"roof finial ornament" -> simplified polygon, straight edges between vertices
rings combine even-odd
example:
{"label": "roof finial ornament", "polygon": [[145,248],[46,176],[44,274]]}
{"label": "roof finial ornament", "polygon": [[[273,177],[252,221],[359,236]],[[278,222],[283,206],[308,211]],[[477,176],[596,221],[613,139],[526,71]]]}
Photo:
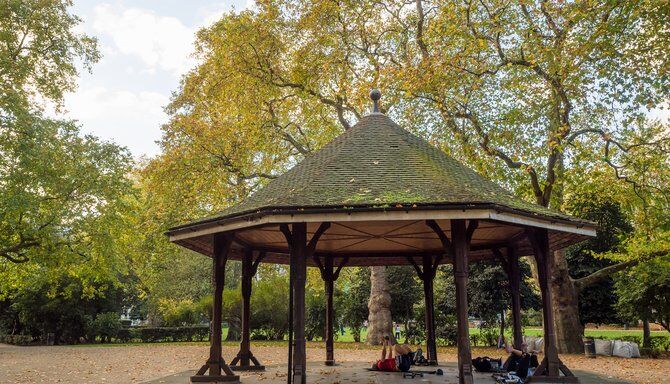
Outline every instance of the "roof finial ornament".
{"label": "roof finial ornament", "polygon": [[373,108],[372,112],[374,113],[378,113],[380,112],[379,107],[379,101],[381,97],[381,93],[379,89],[373,89],[370,93],[370,98],[372,99],[373,103]]}

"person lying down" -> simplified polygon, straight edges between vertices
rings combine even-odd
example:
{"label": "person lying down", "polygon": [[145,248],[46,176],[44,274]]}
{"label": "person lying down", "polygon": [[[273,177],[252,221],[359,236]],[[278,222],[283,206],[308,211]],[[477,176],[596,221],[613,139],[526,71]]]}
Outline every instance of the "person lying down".
{"label": "person lying down", "polygon": [[[388,335],[381,340],[383,348],[382,349],[381,359],[373,363],[371,369],[377,371],[395,372],[400,371],[405,372],[409,371],[415,357],[420,355],[420,349],[415,354],[407,344],[394,343],[390,341]],[[387,346],[388,348],[388,356],[387,353]]]}

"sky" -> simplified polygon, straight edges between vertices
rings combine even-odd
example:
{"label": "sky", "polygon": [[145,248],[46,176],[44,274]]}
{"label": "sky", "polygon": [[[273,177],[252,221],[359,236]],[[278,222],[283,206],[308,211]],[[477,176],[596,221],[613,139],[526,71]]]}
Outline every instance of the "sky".
{"label": "sky", "polygon": [[130,149],[134,157],[151,156],[160,153],[156,142],[161,136],[160,126],[168,120],[163,108],[169,102],[171,93],[177,90],[180,78],[195,62],[191,56],[196,30],[215,22],[223,13],[232,9],[241,10],[252,5],[253,0],[204,1],[198,0],[145,0],[105,1],[75,0],[71,12],[82,18],[83,22],[78,28],[81,32],[97,37],[102,58],[92,69],[91,73],[82,70],[77,92],[66,95],[64,113],[57,116],[79,120],[83,133],[90,133],[103,139],[113,141]]}

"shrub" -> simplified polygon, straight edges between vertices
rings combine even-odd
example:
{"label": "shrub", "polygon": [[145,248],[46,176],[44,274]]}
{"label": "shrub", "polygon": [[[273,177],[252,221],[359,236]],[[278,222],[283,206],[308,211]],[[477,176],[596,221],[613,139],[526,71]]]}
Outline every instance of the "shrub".
{"label": "shrub", "polygon": [[494,325],[492,326],[488,324],[484,324],[480,331],[480,340],[483,346],[493,347],[497,345],[498,339],[500,332],[500,328]]}
{"label": "shrub", "polygon": [[156,342],[162,342],[171,341],[175,342],[182,341],[204,341],[209,339],[209,327],[204,325],[200,325],[198,326],[170,327],[140,327],[131,329],[131,338],[137,338],[143,342],[147,343]]}
{"label": "shrub", "polygon": [[35,340],[34,340],[32,336],[28,335],[0,335],[0,343],[10,344],[15,345],[21,345],[23,346],[33,344]]}
{"label": "shrub", "polygon": [[481,340],[481,336],[478,334],[471,334],[470,336],[470,340],[473,346],[478,346],[478,345]]}
{"label": "shrub", "polygon": [[455,346],[457,341],[457,324],[455,315],[447,315],[443,317],[441,316],[436,322],[436,330],[435,328],[436,338],[442,344],[448,346]]}
{"label": "shrub", "polygon": [[651,336],[650,339],[651,346],[652,350],[662,351],[667,352],[665,353],[670,352],[670,335],[666,335],[668,336]]}
{"label": "shrub", "polygon": [[[312,289],[307,291],[305,307],[305,333],[307,340],[311,341],[316,338],[324,338],[325,336],[326,317],[325,312],[326,308],[325,295]],[[337,326],[333,324],[333,329],[336,330]]]}
{"label": "shrub", "polygon": [[252,291],[251,306],[251,327],[256,334],[265,334],[269,340],[282,340],[288,329],[288,307],[286,303],[288,302],[288,285],[286,279],[281,276],[272,276],[257,281]]}
{"label": "shrub", "polygon": [[168,299],[161,299],[158,304],[158,311],[162,318],[164,325],[168,327],[176,327],[194,325],[200,324],[202,319],[202,308],[200,304],[187,300],[179,301]]}
{"label": "shrub", "polygon": [[113,338],[116,339],[118,334],[121,329],[121,324],[118,313],[112,312],[107,312],[98,314],[93,322],[92,327],[92,331],[94,336],[100,337],[102,342],[110,342]]}

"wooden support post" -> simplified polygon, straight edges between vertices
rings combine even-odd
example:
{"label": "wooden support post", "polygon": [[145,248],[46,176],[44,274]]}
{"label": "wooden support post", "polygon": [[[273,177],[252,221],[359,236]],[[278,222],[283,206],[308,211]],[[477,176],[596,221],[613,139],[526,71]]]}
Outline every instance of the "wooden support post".
{"label": "wooden support post", "polygon": [[[327,256],[323,264],[320,258],[312,256],[320,271],[321,276],[324,281],[326,297],[326,319],[325,332],[326,354],[325,364],[329,366],[335,365],[334,354],[334,335],[333,331],[334,323],[334,312],[333,303],[334,283],[338,278],[341,271],[348,261],[348,257],[343,258],[339,266],[335,270],[332,256]],[[308,252],[313,255],[315,245],[323,231],[318,231],[312,239],[308,248]],[[323,226],[328,224],[324,222]]]}
{"label": "wooden support post", "polygon": [[325,364],[329,366],[334,365],[334,337],[333,333],[334,321],[333,300],[334,282],[334,270],[332,257],[327,257],[325,260],[324,269],[322,275],[325,284],[326,302],[326,327],[325,331],[326,353],[326,359]]}
{"label": "wooden support post", "polygon": [[[553,255],[549,247],[548,233],[547,229],[533,228],[527,230],[528,238],[533,248],[535,257],[537,262],[539,283],[541,293],[543,313],[544,347],[544,358],[532,376],[526,379],[526,382],[539,383],[551,382],[552,383],[575,383],[579,381],[565,365],[559,359],[556,343],[556,338],[550,285],[552,276]],[[561,371],[565,376],[559,375]]]}
{"label": "wooden support post", "polygon": [[190,378],[191,382],[235,382],[239,383],[239,376],[235,375],[222,358],[222,296],[225,280],[225,267],[232,242],[231,238],[223,234],[215,234],[213,237],[213,253],[212,257],[213,261],[212,274],[213,298],[210,345],[210,354],[209,359],[206,364],[201,367],[196,374]]}
{"label": "wooden support post", "polygon": [[255,261],[253,259],[253,250],[247,249],[242,260],[241,292],[242,294],[242,339],[240,343],[240,349],[236,357],[232,360],[230,365],[232,370],[239,371],[255,371],[264,370],[265,368],[257,359],[251,351],[250,344],[250,302],[252,291],[253,276],[256,274],[258,266],[265,253],[260,253]]}
{"label": "wooden support post", "polygon": [[437,265],[433,266],[432,258],[427,255],[423,255],[423,273],[420,277],[423,282],[425,306],[426,347],[426,353],[427,359],[430,365],[438,365],[437,356],[435,331],[434,310],[434,290],[433,286],[434,278],[436,273]]}
{"label": "wooden support post", "polygon": [[468,270],[468,259],[469,243],[465,220],[459,219],[451,220],[451,229],[453,249],[454,265],[454,275],[456,291],[456,301],[457,323],[458,334],[457,338],[458,356],[459,384],[473,384],[471,351],[470,348],[468,314],[467,290]]}
{"label": "wooden support post", "polygon": [[520,278],[519,258],[513,247],[507,247],[507,270],[511,300],[513,334],[513,344],[515,349],[520,349],[523,342],[521,311],[520,286],[521,276]]}
{"label": "wooden support post", "polygon": [[292,363],[292,383],[297,384],[306,384],[306,353],[305,330],[305,295],[307,247],[306,228],[306,223],[294,223],[292,226],[292,232],[293,244],[291,248],[292,267],[293,281],[293,297],[294,301],[293,310],[294,341]]}

